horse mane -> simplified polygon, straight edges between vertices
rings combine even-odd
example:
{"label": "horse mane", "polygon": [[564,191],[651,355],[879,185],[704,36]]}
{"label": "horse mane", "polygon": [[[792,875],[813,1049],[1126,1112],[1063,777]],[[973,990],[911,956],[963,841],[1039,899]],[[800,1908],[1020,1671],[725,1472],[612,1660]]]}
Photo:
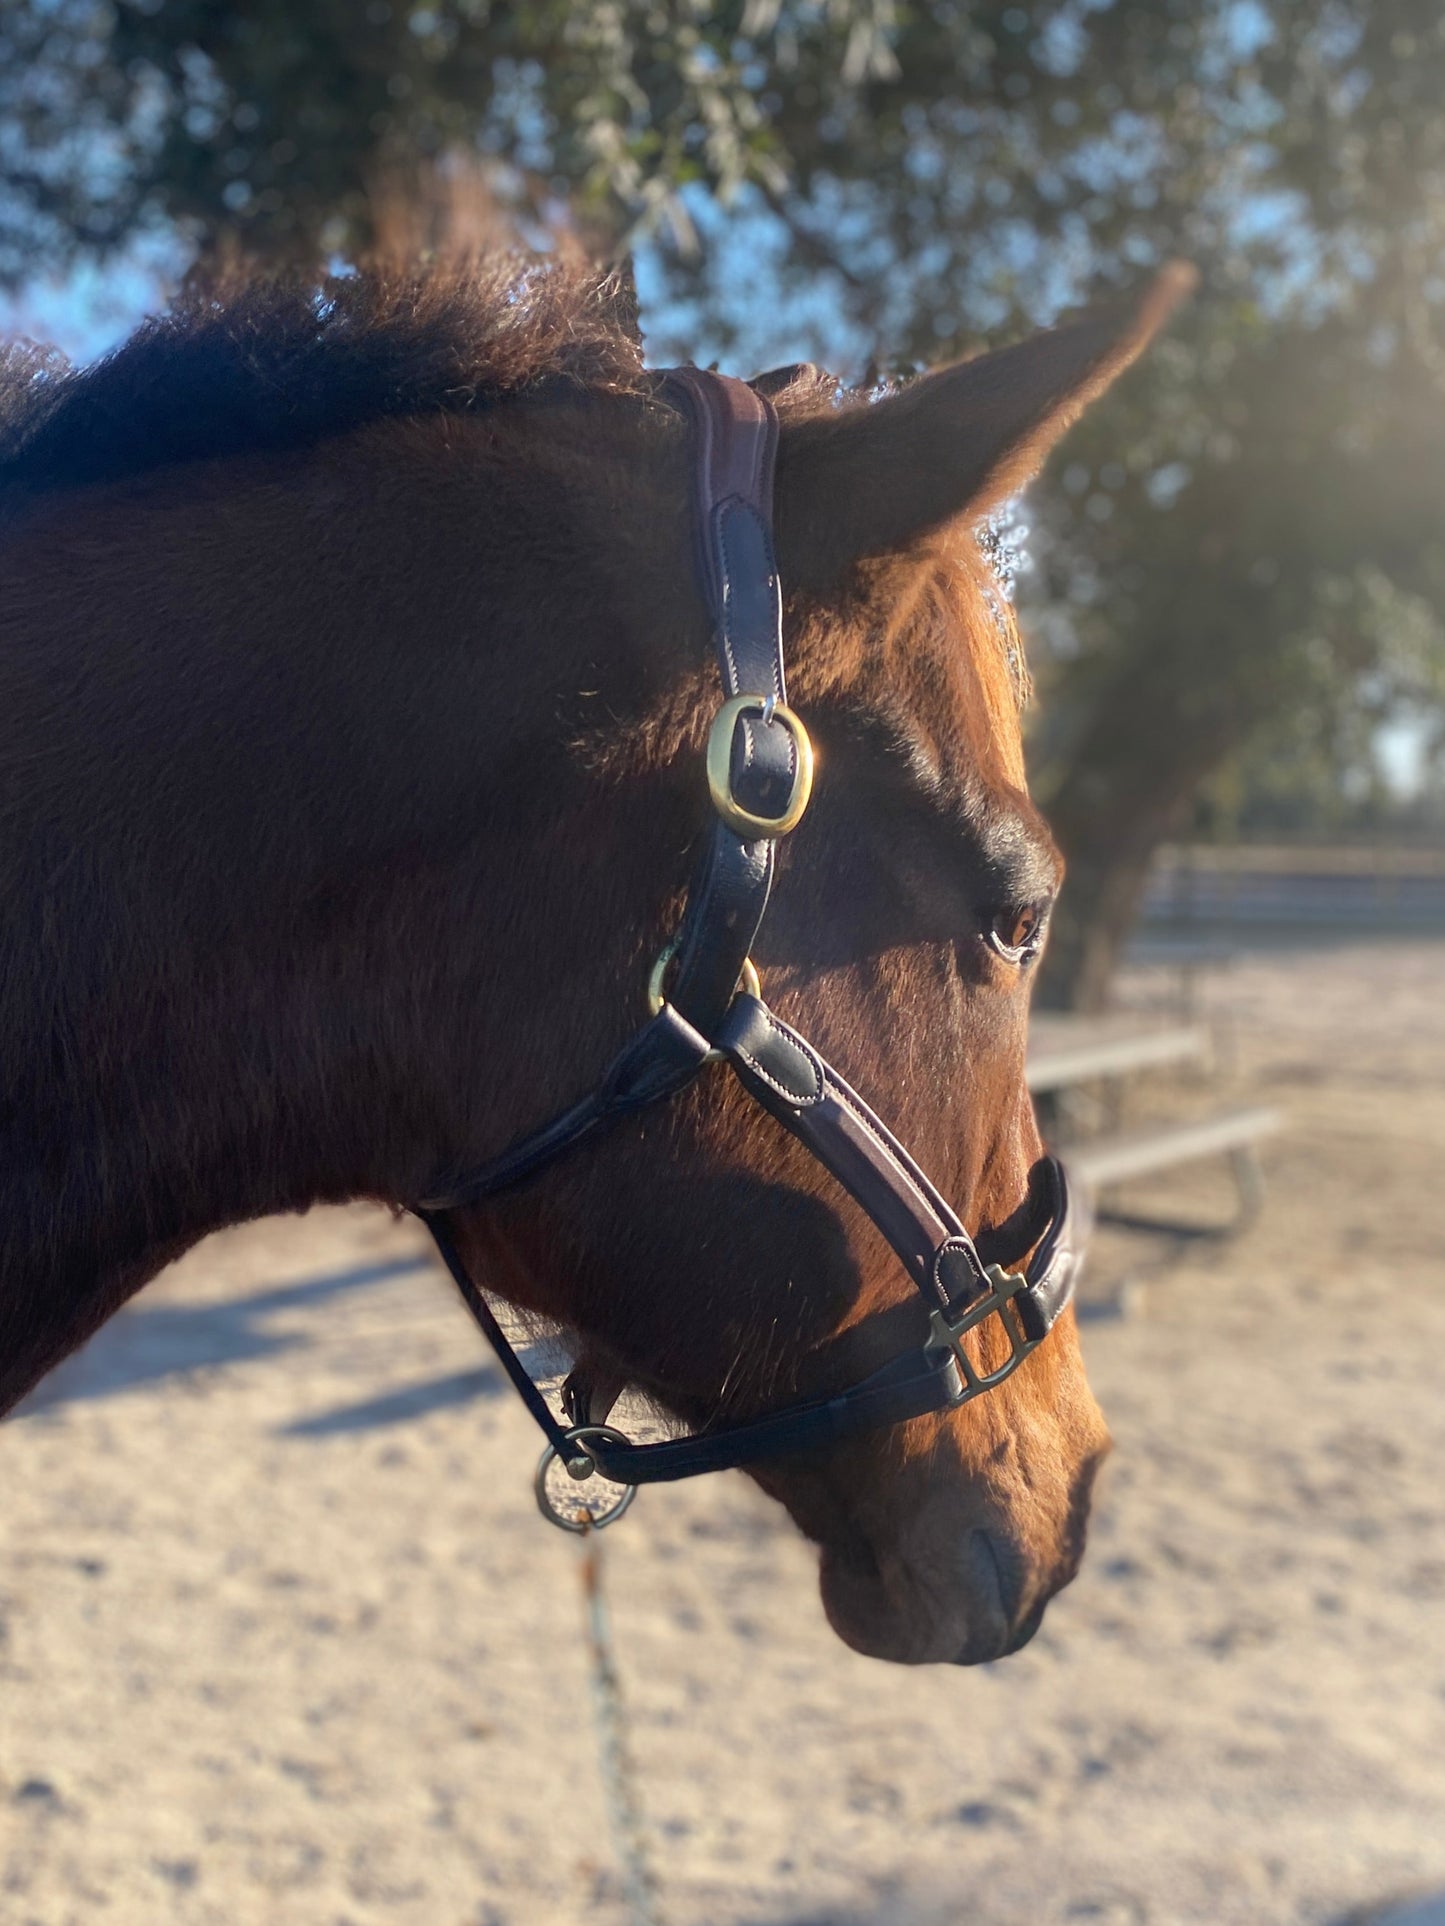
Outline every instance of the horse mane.
{"label": "horse mane", "polygon": [[[74,368],[58,350],[22,341],[0,348],[0,505],[55,492],[117,482],[178,463],[293,450],[387,417],[476,413],[520,395],[579,388],[620,395],[648,388],[635,297],[627,279],[567,251],[544,257],[508,247],[461,253],[444,246],[420,257],[403,253],[347,273],[265,272],[245,263],[199,270],[185,280],[172,303],[94,365]],[[780,412],[795,417],[867,404],[878,388],[851,390],[808,363],[763,380]],[[1004,644],[1015,698],[1022,703],[1028,683],[994,543],[983,530],[986,567],[970,561],[964,599],[981,592]],[[912,559],[913,587],[899,598],[907,606],[921,593],[955,603],[962,585],[931,549]]]}
{"label": "horse mane", "polygon": [[631,292],[622,277],[573,260],[509,252],[329,275],[232,269],[189,278],[168,310],[144,322],[122,345],[90,367],[73,368],[58,351],[21,342],[0,351],[0,497],[110,483],[177,462],[292,449],[391,416],[477,412],[519,394],[584,385],[593,391],[634,392],[644,384],[641,341]]}

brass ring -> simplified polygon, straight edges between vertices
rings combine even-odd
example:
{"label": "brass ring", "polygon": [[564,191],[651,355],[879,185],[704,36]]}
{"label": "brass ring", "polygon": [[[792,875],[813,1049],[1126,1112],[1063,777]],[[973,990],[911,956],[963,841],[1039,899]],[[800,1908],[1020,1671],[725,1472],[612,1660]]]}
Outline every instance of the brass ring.
{"label": "brass ring", "polygon": [[[665,986],[667,972],[680,947],[680,937],[674,935],[662,949],[651,970],[648,983],[647,1000],[650,1016],[658,1016],[666,1003]],[[755,998],[761,998],[761,985],[757,970],[749,956],[743,962],[738,981],[745,993]]]}
{"label": "brass ring", "polygon": [[[802,819],[810,798],[814,773],[814,755],[808,732],[797,714],[785,704],[761,695],[739,695],[725,702],[716,715],[709,734],[706,756],[707,777],[713,806],[727,827],[746,840],[773,839],[789,833]],[[742,806],[733,795],[731,772],[733,742],[738,721],[750,714],[781,725],[792,739],[796,764],[790,793],[784,810],[777,816],[760,816]]]}

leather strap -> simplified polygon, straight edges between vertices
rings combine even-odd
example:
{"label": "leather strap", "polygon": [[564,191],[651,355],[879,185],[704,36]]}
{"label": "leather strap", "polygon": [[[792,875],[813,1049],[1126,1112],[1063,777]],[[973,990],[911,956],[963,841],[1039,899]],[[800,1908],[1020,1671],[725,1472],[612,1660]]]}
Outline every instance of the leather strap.
{"label": "leather strap", "polygon": [[962,1222],[897,1139],[846,1081],[797,1034],[759,1000],[740,994],[715,1039],[754,1098],[807,1147],[873,1219],[924,1296],[945,1309],[987,1287],[987,1272]]}
{"label": "leather strap", "polygon": [[[667,1008],[628,1042],[592,1092],[578,1104],[484,1163],[454,1172],[421,1207],[431,1212],[474,1205],[530,1176],[616,1118],[678,1091],[699,1068],[708,1046],[693,1047],[723,1019],[766,910],[773,877],[773,841],[744,841],[714,818],[679,929]],[[683,367],[666,374],[662,391],[690,417],[697,446],[694,534],[698,580],[710,615],[724,698],[750,693],[787,700],[781,634],[781,596],[771,539],[772,495],[778,427],[773,406],[742,382]],[[735,730],[732,764],[734,791],[745,805],[763,814],[774,812],[791,787],[794,770],[793,739],[781,725],[744,717]]]}
{"label": "leather strap", "polygon": [[592,1135],[599,1127],[676,1093],[690,1081],[706,1059],[710,1044],[668,1003],[659,1014],[633,1036],[605,1072],[597,1087],[579,1102],[484,1164],[457,1174],[436,1194],[413,1207],[424,1218],[446,1211],[473,1205],[519,1184]]}
{"label": "leather strap", "polygon": [[[744,840],[720,818],[714,820],[678,935],[675,974],[662,1010],[630,1040],[589,1095],[488,1162],[458,1176],[415,1209],[432,1233],[469,1309],[555,1452],[588,1457],[605,1475],[631,1485],[670,1480],[826,1445],[846,1436],[951,1408],[994,1387],[1042,1340],[1072,1294],[1082,1255],[1082,1229],[1062,1166],[1047,1157],[1041,1167],[1042,1222],[1021,1236],[1021,1252],[1033,1251],[1022,1276],[985,1266],[963,1222],[887,1126],[805,1038],[737,984],[768,902],[773,874],[773,840]],[[826,1167],[884,1234],[931,1311],[929,1339],[849,1388],[742,1423],[641,1447],[595,1427],[579,1442],[558,1422],[521,1364],[458,1253],[444,1213],[513,1187],[617,1118],[669,1097],[693,1078],[712,1045],[724,1055],[748,1092]],[[667,375],[665,389],[692,418],[698,450],[695,513],[699,581],[713,624],[724,697],[756,696],[759,710],[738,717],[729,749],[731,796],[755,816],[776,817],[793,789],[796,749],[792,732],[773,718],[773,705],[786,701],[780,620],[781,600],[771,532],[777,421],[771,403],[738,381],[683,368]],[[974,1324],[996,1316],[1009,1338],[1009,1356],[990,1374],[979,1371],[963,1341]],[[579,1384],[568,1403],[589,1405]]]}
{"label": "leather strap", "polygon": [[[650,1444],[589,1443],[587,1451],[605,1477],[630,1485],[663,1482],[762,1462],[800,1451],[824,1448],[845,1438],[959,1406],[992,1385],[965,1380],[954,1351],[932,1343],[904,1353],[867,1378],[826,1397],[796,1403],[756,1419]],[[1057,1213],[1027,1272],[1028,1288],[1011,1301],[1021,1306],[1021,1321],[1031,1328],[1029,1348],[1040,1341],[1071,1294],[1082,1249],[1081,1224],[1061,1165],[1047,1158],[1057,1190]],[[1045,1304],[1058,1303],[1040,1329]]]}
{"label": "leather strap", "polygon": [[[749,694],[787,701],[781,627],[781,594],[772,542],[772,489],[779,427],[773,405],[743,383],[687,368],[668,373],[665,390],[692,418],[697,446],[694,528],[698,580],[712,621],[723,699]],[[747,841],[716,819],[689,896],[670,995],[682,1013],[708,1034],[725,1013],[765,912],[773,878],[773,841]],[[730,762],[734,795],[756,814],[776,814],[790,792],[795,772],[793,740],[781,725],[744,717],[735,729]]]}

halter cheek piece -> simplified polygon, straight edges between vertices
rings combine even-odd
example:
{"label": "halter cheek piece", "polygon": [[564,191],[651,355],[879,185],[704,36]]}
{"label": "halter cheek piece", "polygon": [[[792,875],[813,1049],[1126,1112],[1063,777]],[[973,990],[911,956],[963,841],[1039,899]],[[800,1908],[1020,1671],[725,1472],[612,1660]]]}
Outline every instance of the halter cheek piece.
{"label": "halter cheek piece", "polygon": [[[772,404],[740,381],[685,368],[670,372],[666,388],[693,420],[698,444],[698,568],[716,635],[725,700],[710,732],[706,768],[716,819],[678,931],[653,969],[650,1016],[585,1099],[417,1207],[474,1318],[548,1441],[536,1485],[543,1514],[572,1530],[585,1528],[552,1505],[544,1478],[555,1457],[579,1480],[598,1472],[629,1489],[594,1525],[619,1516],[638,1486],[749,1464],[958,1406],[1001,1383],[1043,1339],[1071,1297],[1080,1263],[1079,1229],[1062,1165],[1044,1157],[1031,1182],[1035,1221],[1019,1248],[1033,1253],[1022,1272],[984,1264],[963,1223],[888,1128],[810,1044],[765,1005],[749,955],[769,899],[776,841],[801,820],[812,784],[812,750],[805,727],[787,705],[781,635],[781,598],[772,542],[772,489],[778,430]],[[677,1093],[712,1056],[725,1057],[750,1095],[807,1147],[852,1196],[889,1242],[930,1309],[928,1339],[857,1383],[756,1418],[657,1443],[637,1444],[599,1421],[588,1397],[568,1396],[572,1426],[560,1424],[512,1348],[458,1252],[445,1214],[519,1183],[609,1123]],[[991,1317],[1007,1338],[1007,1354],[991,1371],[978,1368],[964,1340]]]}

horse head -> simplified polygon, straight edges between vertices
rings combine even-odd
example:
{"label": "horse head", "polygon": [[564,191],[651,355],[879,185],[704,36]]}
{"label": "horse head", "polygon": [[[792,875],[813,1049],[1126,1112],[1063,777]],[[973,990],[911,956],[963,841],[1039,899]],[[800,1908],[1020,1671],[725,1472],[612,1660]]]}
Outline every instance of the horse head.
{"label": "horse head", "polygon": [[[695,435],[597,278],[496,265],[407,277],[260,282],[180,306],[94,369],[46,382],[6,377],[18,425],[0,465],[8,590],[3,616],[6,1208],[0,1215],[0,1410],[9,1406],[171,1257],[227,1222],[361,1195],[414,1204],[452,1167],[487,1158],[592,1087],[642,1018],[650,966],[677,927],[710,813],[702,753],[718,700],[711,617],[694,566]],[[868,402],[801,371],[768,379],[780,420],[774,515],[792,701],[819,748],[812,807],[779,848],[775,893],[755,959],[774,1010],[810,1035],[960,1211],[983,1263],[1017,1263],[1039,1219],[1040,1145],[1023,1076],[1028,989],[1061,870],[1026,790],[1019,715],[1023,676],[1007,603],[972,531],[1026,480],[1080,408],[1136,354],[1183,290],[1177,271],[1128,302]],[[594,1381],[632,1385],[692,1426],[748,1420],[851,1385],[927,1336],[926,1310],[871,1220],[716,1064],[671,1098],[601,1132],[528,1184],[449,1221],[454,1244],[496,1291],[578,1334]],[[859,1650],[905,1661],[989,1659],[1021,1643],[1080,1559],[1091,1478],[1108,1442],[1067,1313],[987,1396],[757,1467],[755,1475],[821,1547],[824,1602],[836,1629]],[[970,1369],[991,1370],[1001,1334],[987,1322],[963,1340]]]}
{"label": "horse head", "polygon": [[[774,899],[755,958],[769,1003],[839,1066],[963,1213],[984,1258],[1014,1256],[1036,1201],[1041,1146],[1024,1078],[1027,999],[1063,866],[1027,791],[1020,723],[1024,678],[1009,606],[974,531],[1025,482],[1072,420],[1142,348],[1188,284],[1173,270],[1136,301],[1094,311],[1012,348],[936,372],[879,401],[849,400],[806,368],[765,379],[780,416],[775,523],[792,699],[817,744],[818,776],[807,817],[780,846]],[[633,1386],[691,1425],[747,1418],[855,1382],[920,1334],[925,1312],[879,1233],[805,1153],[713,1067],[669,1103],[615,1129],[517,1194],[454,1218],[456,1242],[498,1290],[576,1331],[595,1379]],[[573,425],[568,472],[592,474],[585,528],[568,527],[593,562],[593,618],[621,644],[589,653],[586,687],[571,693],[557,817],[529,867],[530,908],[517,927],[537,1019],[505,1060],[532,1066],[532,1090],[565,1095],[581,1064],[600,1065],[674,920],[707,811],[701,740],[717,703],[685,512],[693,454],[686,422],[663,405],[619,399]],[[1109,1443],[1068,1312],[1007,1381],[962,1407],[755,1468],[754,1475],[820,1547],[824,1608],[856,1650],[904,1662],[990,1660],[1025,1643],[1081,1559],[1092,1479]],[[986,1326],[971,1338],[981,1370],[998,1363]]]}

